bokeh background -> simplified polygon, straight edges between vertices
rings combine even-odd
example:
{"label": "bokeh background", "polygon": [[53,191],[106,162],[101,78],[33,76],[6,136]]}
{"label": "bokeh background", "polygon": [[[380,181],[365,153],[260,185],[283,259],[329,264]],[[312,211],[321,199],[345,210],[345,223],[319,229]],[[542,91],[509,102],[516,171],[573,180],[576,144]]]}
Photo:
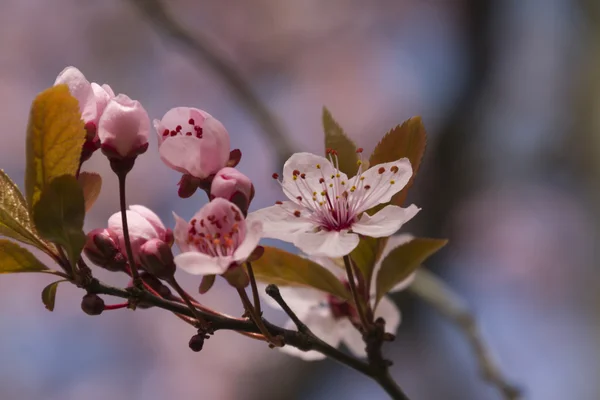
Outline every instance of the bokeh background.
{"label": "bokeh background", "polygon": [[[410,199],[424,209],[406,229],[420,235],[450,238],[450,245],[427,265],[469,302],[504,373],[524,388],[527,400],[594,400],[600,398],[600,324],[597,238],[600,161],[600,3],[595,0],[335,0],[331,1],[229,0],[162,0],[175,26],[160,25],[160,11],[151,0],[1,0],[0,5],[0,165],[18,184],[23,184],[25,131],[30,103],[36,94],[50,85],[66,65],[76,65],[92,81],[109,83],[114,89],[141,101],[152,118],[159,118],[171,107],[182,105],[204,108],[222,121],[244,155],[240,169],[253,179],[258,193],[253,208],[269,205],[282,195],[270,179],[290,151],[322,152],[321,109],[326,105],[352,138],[369,153],[386,130],[412,116],[421,114],[428,132],[428,149]],[[92,319],[80,311],[81,290],[60,286],[54,313],[45,310],[38,295],[50,278],[44,276],[0,276],[0,400],[208,399],[384,399],[382,392],[373,382],[333,362],[304,363],[231,332],[218,332],[199,355],[186,347],[193,330],[165,312],[151,310],[139,312],[113,311]],[[471,350],[461,331],[415,297],[403,292],[395,297],[404,312],[397,340],[385,348],[395,362],[392,373],[413,399],[501,400],[499,392],[481,379]],[[185,201],[176,196],[178,174],[166,168],[158,158],[154,136],[148,152],[139,158],[130,180],[129,203],[150,206],[171,226],[171,210],[189,218],[206,200],[200,193]],[[103,155],[97,153],[85,168],[103,174],[103,193],[86,221],[86,229],[105,226],[107,218],[117,210],[116,182]],[[241,305],[224,284],[202,297],[206,304],[239,315]],[[232,69],[276,119],[277,126],[265,124],[252,102],[231,86]],[[165,34],[165,28],[175,28],[191,34],[193,44]],[[198,279],[181,275],[186,288],[194,292]],[[124,277],[98,273],[111,283],[125,285]],[[209,57],[217,53],[225,67]]]}

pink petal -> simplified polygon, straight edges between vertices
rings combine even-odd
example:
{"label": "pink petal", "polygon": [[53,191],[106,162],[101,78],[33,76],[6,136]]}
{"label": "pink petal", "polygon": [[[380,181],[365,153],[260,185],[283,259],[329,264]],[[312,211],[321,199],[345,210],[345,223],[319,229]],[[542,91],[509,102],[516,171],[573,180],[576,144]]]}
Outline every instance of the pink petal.
{"label": "pink petal", "polygon": [[183,219],[173,212],[173,215],[176,221],[175,229],[173,230],[175,242],[179,248],[183,252],[187,252],[191,250],[193,246],[189,244],[188,239],[189,226],[188,222]]}
{"label": "pink petal", "polygon": [[367,213],[363,214],[360,220],[352,225],[352,231],[366,236],[375,237],[383,237],[390,236],[399,230],[402,225],[414,217],[420,209],[413,205],[406,208],[402,208],[397,206],[389,205],[370,217]]}
{"label": "pink petal", "polygon": [[164,225],[160,219],[154,212],[147,208],[141,205],[131,205],[128,209],[137,213],[147,220],[154,228],[158,236],[163,240],[165,235],[166,229]]}
{"label": "pink petal", "polygon": [[190,251],[177,255],[174,260],[177,267],[193,275],[219,275],[225,272],[229,265],[223,266],[223,264],[219,258],[209,256],[205,254],[193,251]]}
{"label": "pink petal", "polygon": [[262,223],[257,220],[251,220],[246,222],[246,230],[245,237],[243,241],[235,251],[233,255],[233,259],[237,262],[241,262],[245,261],[256,248],[261,239],[262,235]]}
{"label": "pink petal", "polygon": [[[347,176],[343,173],[337,171],[328,159],[306,152],[293,154],[286,162],[283,169],[282,184],[285,193],[292,201],[297,202],[297,197],[300,196],[306,199],[311,199],[313,191],[320,192],[324,189],[318,180],[322,178],[330,180],[330,176],[339,173],[342,180],[347,180]],[[302,179],[302,182],[293,180],[294,171],[305,174],[305,179],[299,177],[296,179]]]}
{"label": "pink petal", "polygon": [[138,101],[132,100],[124,94],[120,94],[109,101],[98,123],[98,136],[103,146],[108,146],[115,149],[121,157],[126,157],[133,153],[141,147],[147,144],[150,125],[148,116],[145,110]]}
{"label": "pink petal", "polygon": [[[367,185],[371,186],[367,201],[362,206],[359,211],[365,211],[373,207],[378,204],[384,204],[389,202],[393,196],[404,188],[412,175],[412,168],[410,162],[407,157],[393,162],[385,163],[376,165],[370,168],[361,175],[363,179],[362,186]],[[351,195],[365,196],[365,192],[358,190]],[[359,182],[354,182],[353,185],[360,187]],[[393,167],[398,167],[397,172]],[[392,180],[395,183],[391,184]]]}
{"label": "pink petal", "polygon": [[90,83],[81,72],[81,71],[74,67],[69,66],[60,73],[56,79],[54,85],[63,84],[67,85],[72,96],[78,100],[83,122],[97,122],[98,117],[94,95],[92,87]]}
{"label": "pink petal", "polygon": [[325,256],[333,258],[341,257],[350,253],[358,245],[359,241],[358,235],[345,231],[341,232],[335,231],[321,231],[317,232],[307,232],[298,234],[294,241],[294,245],[308,255]]}
{"label": "pink petal", "polygon": [[[109,102],[111,98],[115,97],[113,92],[111,88],[107,85],[101,86],[92,81],[91,86],[93,90],[95,100],[98,119],[99,119]],[[99,121],[95,121],[96,124]],[[108,90],[105,89],[108,88]]]}
{"label": "pink petal", "polygon": [[228,157],[223,157],[224,152],[222,148],[218,148],[217,140],[213,137],[205,136],[201,139],[191,136],[176,135],[165,139],[160,146],[159,151],[162,161],[170,167],[180,172],[189,174],[198,178],[205,178],[217,172],[226,165]]}
{"label": "pink petal", "polygon": [[341,339],[351,352],[356,356],[362,358],[366,358],[366,345],[362,338],[362,334],[355,328],[348,318],[343,319],[338,321],[338,329],[341,330]]}
{"label": "pink petal", "polygon": [[258,210],[249,214],[248,219],[257,219],[263,222],[263,237],[268,238],[277,239],[289,242],[293,242],[297,234],[312,230],[316,227],[314,223],[307,219],[302,217],[295,217],[293,213],[300,208],[295,204],[289,201],[276,205]]}

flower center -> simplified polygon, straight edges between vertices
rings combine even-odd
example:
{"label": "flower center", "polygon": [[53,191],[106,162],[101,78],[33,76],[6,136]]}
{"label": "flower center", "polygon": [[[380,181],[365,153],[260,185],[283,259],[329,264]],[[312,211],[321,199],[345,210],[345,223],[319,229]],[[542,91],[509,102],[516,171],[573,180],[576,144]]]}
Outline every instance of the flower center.
{"label": "flower center", "polygon": [[[338,151],[327,149],[326,154],[333,168],[329,173],[325,173],[326,168],[319,164],[309,167],[312,173],[307,177],[308,171],[293,170],[291,178],[295,189],[293,193],[280,182],[284,191],[294,199],[299,208],[288,211],[296,217],[305,217],[311,220],[322,229],[328,231],[338,231],[350,229],[360,214],[378,203],[373,201],[386,195],[391,186],[395,184],[394,180],[389,178],[389,173],[396,174],[399,170],[398,166],[393,165],[388,172],[383,166],[378,169],[376,175],[371,174],[368,180],[364,175],[362,156],[358,161],[358,170],[356,175],[349,179],[339,169]],[[364,149],[360,148],[356,151],[360,156]],[[274,179],[279,180],[279,174],[273,174]],[[313,174],[316,169],[317,175]]]}
{"label": "flower center", "polygon": [[203,130],[201,126],[195,124],[195,120],[191,118],[187,121],[189,126],[186,126],[185,133],[183,127],[178,124],[174,130],[165,129],[162,134],[163,138],[180,135],[181,136],[194,136],[200,139],[203,137]]}
{"label": "flower center", "polygon": [[245,235],[242,228],[240,230],[240,224],[243,220],[241,213],[233,207],[231,207],[233,218],[226,214],[219,217],[215,214],[211,214],[204,218],[191,220],[189,225],[188,234],[188,242],[194,245],[198,251],[213,257],[218,257],[231,256],[243,240]]}

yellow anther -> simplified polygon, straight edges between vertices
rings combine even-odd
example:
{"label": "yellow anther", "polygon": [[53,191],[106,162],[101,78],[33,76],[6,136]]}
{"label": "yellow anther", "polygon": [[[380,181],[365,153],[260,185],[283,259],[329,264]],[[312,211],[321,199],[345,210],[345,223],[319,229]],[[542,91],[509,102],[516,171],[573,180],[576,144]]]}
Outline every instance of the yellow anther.
{"label": "yellow anther", "polygon": [[318,205],[323,206],[324,204],[324,202],[322,201],[318,203],[320,204]]}
{"label": "yellow anther", "polygon": [[340,176],[339,172],[337,175],[336,173],[336,177],[339,178]]}
{"label": "yellow anther", "polygon": [[325,190],[324,192],[323,190],[320,194],[322,195],[320,196],[325,196],[326,194]]}
{"label": "yellow anther", "polygon": [[345,181],[341,181],[341,185],[345,185]]}
{"label": "yellow anther", "polygon": [[354,192],[356,190],[356,186],[352,186],[350,190],[352,192]]}
{"label": "yellow anther", "polygon": [[360,165],[358,166],[362,165],[363,161],[362,163],[362,160],[357,160],[357,165]]}
{"label": "yellow anther", "polygon": [[390,184],[394,185],[392,184],[395,184],[395,182],[396,181],[392,180],[391,179]]}
{"label": "yellow anther", "polygon": [[297,177],[295,174],[293,177],[294,182],[296,179],[297,181]]}
{"label": "yellow anther", "polygon": [[361,176],[360,179],[362,181],[366,178],[363,176]]}
{"label": "yellow anther", "polygon": [[316,164],[316,168],[319,169],[321,168],[321,165],[320,164]]}
{"label": "yellow anther", "polygon": [[334,184],[329,184],[329,188],[330,186],[332,189],[333,185]]}

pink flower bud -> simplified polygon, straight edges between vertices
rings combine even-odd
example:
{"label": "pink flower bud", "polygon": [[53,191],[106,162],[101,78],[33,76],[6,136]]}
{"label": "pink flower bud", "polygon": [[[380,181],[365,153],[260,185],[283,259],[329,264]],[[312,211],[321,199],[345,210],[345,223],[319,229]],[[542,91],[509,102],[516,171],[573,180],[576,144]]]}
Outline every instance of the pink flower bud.
{"label": "pink flower bud", "polygon": [[160,279],[168,279],[173,277],[176,267],[174,263],[174,257],[170,245],[159,239],[152,239],[141,245],[139,256],[142,267],[149,273]]}
{"label": "pink flower bud", "polygon": [[227,167],[220,170],[215,176],[212,182],[211,189],[211,198],[224,198],[234,203],[245,213],[254,195],[254,189],[251,180],[245,175],[233,168]]}
{"label": "pink flower bud", "polygon": [[120,94],[109,101],[98,123],[98,135],[103,153],[108,157],[112,159],[131,159],[146,151],[148,146],[148,136],[150,125],[148,114],[139,102],[131,99],[124,94]]}
{"label": "pink flower bud", "polygon": [[178,107],[170,110],[163,116],[162,120],[154,120],[154,126],[158,135],[160,156],[164,163],[171,168],[194,177],[204,179],[216,173],[228,163],[230,154],[230,141],[228,132],[220,122],[205,111],[194,108]]}
{"label": "pink flower bud", "polygon": [[111,271],[124,271],[126,263],[125,259],[121,253],[119,248],[117,235],[109,229],[96,229],[88,233],[87,237],[87,241],[84,248],[84,252],[90,261],[101,267]]}

